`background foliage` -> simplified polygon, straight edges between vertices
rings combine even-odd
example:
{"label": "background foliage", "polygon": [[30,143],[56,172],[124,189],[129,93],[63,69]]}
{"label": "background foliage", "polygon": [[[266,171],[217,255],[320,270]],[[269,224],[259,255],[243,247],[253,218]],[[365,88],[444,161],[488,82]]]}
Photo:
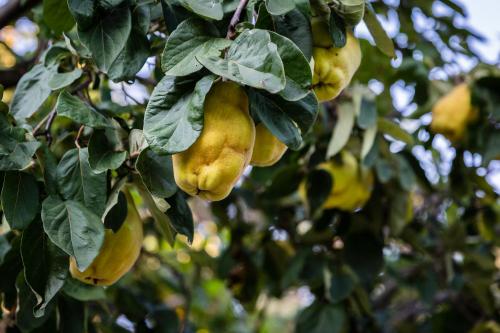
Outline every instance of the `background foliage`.
{"label": "background foliage", "polygon": [[[350,87],[335,101],[319,105],[310,89],[309,63],[312,53],[310,8],[327,2],[298,0],[249,0],[239,18],[234,13],[240,1],[192,0],[48,0],[40,1],[9,1],[0,20],[0,165],[1,210],[0,241],[0,332],[295,332],[299,333],[376,332],[499,332],[500,211],[498,194],[486,178],[497,170],[500,151],[500,75],[497,67],[486,65],[469,46],[470,40],[483,38],[455,22],[466,14],[458,0],[388,1],[329,0],[331,34],[338,47],[345,43],[345,26],[364,21],[375,43],[362,38],[363,62]],[[203,101],[218,74],[246,86],[253,118],[261,120],[290,149],[275,167],[250,169],[226,200],[210,203],[184,195],[173,182],[171,154],[185,150],[199,137],[203,124]],[[146,227],[142,255],[133,270],[111,288],[85,286],[68,276],[68,255],[73,255],[83,270],[98,254],[105,228],[116,228],[120,221],[118,194],[126,182],[134,184],[133,193]],[[354,213],[320,209],[327,193],[324,178],[313,171],[317,164],[334,157],[342,148],[354,152],[376,175],[376,185],[368,205]],[[465,79],[472,87],[474,103],[482,114],[463,142],[452,144],[429,130],[430,111],[436,100]],[[16,52],[19,32],[28,21],[37,28],[31,37],[38,47],[32,52]],[[396,108],[395,90],[404,88],[410,98],[407,108]],[[296,190],[304,179],[310,189],[306,204],[300,200]],[[464,59],[478,63],[470,73],[461,73],[459,63]],[[389,21],[397,24],[389,39],[382,27]],[[148,96],[148,100],[135,98],[137,90]],[[435,15],[437,6],[446,14]]]}

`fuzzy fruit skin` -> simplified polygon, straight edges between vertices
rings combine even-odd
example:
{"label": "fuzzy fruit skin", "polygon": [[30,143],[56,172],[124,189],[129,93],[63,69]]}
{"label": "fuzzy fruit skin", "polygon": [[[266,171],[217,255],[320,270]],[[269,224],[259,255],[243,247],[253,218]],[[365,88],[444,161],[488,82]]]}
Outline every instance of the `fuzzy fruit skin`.
{"label": "fuzzy fruit skin", "polygon": [[[327,209],[331,209],[335,208],[346,211],[353,211],[364,206],[370,197],[374,181],[374,177],[371,171],[361,170],[355,157],[350,152],[344,151],[341,154],[341,161],[332,161],[321,163],[317,168],[329,172],[332,177],[333,182],[333,186],[329,196],[324,203],[322,208]],[[307,199],[305,182],[302,182],[299,189],[299,194],[304,201]]]}
{"label": "fuzzy fruit skin", "polygon": [[233,82],[218,82],[212,88],[206,98],[204,108],[204,127],[200,136],[194,144],[186,151],[173,155],[174,176],[178,186],[187,193],[193,196],[197,195],[202,198],[211,201],[218,201],[227,197],[249,163],[251,158],[255,139],[255,126],[248,109],[248,98],[242,87]]}
{"label": "fuzzy fruit skin", "polygon": [[471,93],[467,83],[462,83],[454,88],[446,95],[437,101],[432,110],[432,115],[431,130],[436,133],[440,133],[453,142],[457,142],[462,140],[465,134],[468,124],[477,119],[478,114],[478,110],[471,105]]}
{"label": "fuzzy fruit skin", "polygon": [[339,48],[333,47],[333,42],[328,30],[328,26],[326,22],[315,17],[312,21],[314,70],[313,77],[313,87],[317,97],[320,102],[324,102],[336,98],[349,83],[360,65],[362,56],[359,41],[355,38],[351,32],[347,32],[346,46]]}
{"label": "fuzzy fruit skin", "polygon": [[111,229],[106,229],[105,234],[105,239],[98,256],[94,260],[90,266],[85,271],[81,272],[78,269],[74,257],[70,257],[70,272],[72,277],[84,283],[99,286],[108,286],[113,284],[131,269],[139,256],[143,240],[143,224],[129,191],[124,191],[127,201],[128,213],[126,218],[119,230],[115,234]]}
{"label": "fuzzy fruit skin", "polygon": [[254,166],[263,167],[269,166],[273,165],[278,162],[287,150],[287,146],[284,144],[267,129],[268,128],[261,123],[256,126],[256,132],[255,143],[250,164]]}
{"label": "fuzzy fruit skin", "polygon": [[348,31],[346,45],[342,48],[337,48],[331,47],[327,48],[321,47],[313,47],[313,57],[315,61],[313,80],[313,84],[314,90],[319,101],[323,102],[331,100],[337,97],[342,91],[349,84],[360,65],[362,56],[359,41]]}

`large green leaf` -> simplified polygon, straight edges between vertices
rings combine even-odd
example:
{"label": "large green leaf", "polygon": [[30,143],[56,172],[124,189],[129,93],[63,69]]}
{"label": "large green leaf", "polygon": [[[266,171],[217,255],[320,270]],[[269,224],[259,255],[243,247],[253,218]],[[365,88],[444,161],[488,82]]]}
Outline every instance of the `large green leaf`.
{"label": "large green leaf", "polygon": [[66,254],[49,241],[43,230],[42,224],[39,220],[30,225],[22,234],[21,249],[21,254],[23,262],[25,279],[27,283],[35,295],[37,301],[34,310],[35,317],[40,317],[44,315],[45,309],[49,303],[56,295],[63,286],[68,273],[68,259]]}
{"label": "large green leaf", "polygon": [[1,196],[1,201],[5,218],[12,229],[25,229],[34,219],[39,211],[39,192],[35,177],[30,174],[22,172],[6,172]]}
{"label": "large green leaf", "polygon": [[286,79],[286,85],[284,90],[279,93],[285,99],[291,101],[296,101],[302,99],[310,92],[310,88],[312,84],[312,73],[308,61],[300,50],[291,40],[276,33],[270,31],[271,41],[278,46],[278,51],[282,60],[284,67]]}
{"label": "large green leaf", "polygon": [[44,229],[51,241],[68,254],[75,257],[77,263],[78,269],[82,271],[89,267],[92,262],[98,254],[104,240],[104,226],[100,219],[92,210],[87,208],[79,202],[71,200],[64,201],[54,196],[49,196],[44,201],[42,205],[42,218]]}
{"label": "large green leaf", "polygon": [[83,73],[81,69],[77,68],[76,67],[73,71],[61,73],[53,73],[50,79],[47,84],[53,90],[57,90],[65,87],[71,84],[75,81],[81,77],[82,73]]}
{"label": "large green leaf", "polygon": [[133,12],[132,21],[132,29],[125,45],[109,69],[108,74],[111,79],[116,82],[127,80],[134,80],[136,75],[144,65],[150,55],[150,44],[146,35],[148,31],[150,23],[150,14],[148,6],[137,6]]}
{"label": "large green leaf", "polygon": [[56,105],[56,111],[59,116],[67,117],[80,124],[95,128],[100,128],[113,127],[109,119],[104,115],[82,101],[82,100],[66,91],[63,91],[59,96]]}
{"label": "large green leaf", "polygon": [[63,287],[64,294],[68,295],[73,298],[80,301],[91,301],[102,300],[106,298],[106,295],[104,287],[89,285],[83,283],[77,280],[70,277],[66,281]]}
{"label": "large green leaf", "polygon": [[219,56],[222,49],[229,47],[232,41],[222,38],[218,38],[219,34],[216,27],[211,23],[200,19],[190,18],[179,24],[169,37],[162,55],[162,68],[166,75],[181,76],[186,76],[199,70],[204,67],[196,60],[196,56],[206,55],[207,56]]}
{"label": "large green leaf", "polygon": [[149,148],[146,148],[140,153],[135,166],[144,184],[151,193],[156,196],[162,198],[166,198],[171,196],[176,192],[177,188],[173,176],[173,169],[171,155],[160,155],[156,153]]}
{"label": "large green leaf", "polygon": [[347,24],[351,26],[355,26],[363,19],[365,11],[365,0],[339,0],[333,2],[333,7],[338,15],[340,15]]}
{"label": "large green leaf", "polygon": [[294,0],[266,0],[265,3],[267,9],[270,14],[275,15],[282,15],[294,9],[295,9],[295,4]]}
{"label": "large green leaf", "polygon": [[179,0],[177,1],[187,9],[203,17],[216,20],[221,20],[224,14],[221,0]]}
{"label": "large green leaf", "polygon": [[347,324],[346,315],[343,308],[339,305],[333,305],[321,301],[317,301],[305,309],[299,314],[295,330],[295,333],[340,333],[344,332],[344,326]]}
{"label": "large green leaf", "polygon": [[216,74],[245,85],[261,89],[265,89],[271,93],[276,93],[281,91],[285,88],[286,80],[283,63],[278,52],[278,48],[276,44],[272,42],[269,32],[263,30],[256,29],[252,30],[248,30],[239,35],[231,45],[224,59],[217,57],[206,55],[197,56],[197,58],[207,69]]}
{"label": "large green leaf", "polygon": [[95,130],[90,139],[88,147],[89,161],[90,166],[97,174],[108,170],[114,170],[119,168],[127,158],[127,153],[121,144],[120,138],[117,134],[115,129],[106,129],[104,130]]}
{"label": "large green leaf", "polygon": [[89,164],[88,159],[88,148],[81,149],[72,149],[67,151],[60,161],[57,167],[58,184],[60,193],[65,200],[75,200],[80,202],[90,209],[97,215],[101,216],[105,209],[106,203],[106,173],[102,173],[98,174],[94,173]]}
{"label": "large green leaf", "polygon": [[95,0],[68,0],[68,6],[70,11],[76,20],[79,26],[86,27],[92,23],[92,19],[94,16],[96,11]]}
{"label": "large green leaf", "polygon": [[78,25],[78,34],[83,44],[92,52],[93,58],[102,71],[107,72],[113,63],[125,46],[130,34],[132,26],[131,14],[128,7],[121,7],[102,13],[88,26],[84,26]]}
{"label": "large green leaf", "polygon": [[53,30],[57,33],[61,33],[69,30],[75,25],[75,21],[71,15],[69,10],[67,1],[55,0],[43,0],[43,15],[45,23]]}
{"label": "large green leaf", "polygon": [[253,89],[249,89],[250,109],[252,114],[256,115],[277,138],[292,149],[298,149],[302,142],[301,136],[306,134],[313,124],[316,118],[318,109],[318,103],[313,93],[309,93],[306,97],[299,101],[295,102],[287,101],[278,96],[269,94],[265,92]]}
{"label": "large green leaf", "polygon": [[10,111],[16,119],[21,120],[28,118],[34,114],[49,96],[52,90],[46,83],[52,78],[52,72],[43,65],[41,64],[37,64],[28,72],[22,76],[17,85],[13,98]]}
{"label": "large green leaf", "polygon": [[196,83],[193,79],[181,77],[165,76],[154,89],[147,106],[144,121],[144,134],[150,146],[165,153],[171,154],[183,151],[189,148],[199,136],[203,127],[203,107],[206,95],[209,91],[215,78],[214,76],[207,76],[203,78]]}
{"label": "large green leaf", "polygon": [[310,60],[312,56],[312,50],[313,46],[311,26],[309,17],[297,9],[294,9],[285,15],[275,16],[273,18],[276,28],[276,32],[290,39],[297,45],[308,60]]}

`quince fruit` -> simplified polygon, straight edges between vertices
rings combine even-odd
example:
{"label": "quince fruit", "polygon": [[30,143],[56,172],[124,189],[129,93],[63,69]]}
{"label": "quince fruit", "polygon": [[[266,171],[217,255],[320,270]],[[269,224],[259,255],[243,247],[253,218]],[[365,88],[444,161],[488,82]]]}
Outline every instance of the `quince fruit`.
{"label": "quince fruit", "polygon": [[109,229],[106,229],[104,242],[98,255],[87,269],[81,273],[78,269],[74,257],[70,258],[70,272],[72,277],[87,284],[102,286],[108,286],[113,284],[131,269],[139,256],[143,240],[143,224],[130,194],[127,190],[124,191],[127,201],[128,213],[126,218],[120,228],[116,233]]}
{"label": "quince fruit", "polygon": [[287,146],[284,144],[267,129],[268,128],[261,123],[256,126],[256,132],[255,143],[250,164],[254,166],[264,167],[273,165],[278,162],[287,150]]}
{"label": "quince fruit", "polygon": [[454,88],[446,95],[437,101],[432,110],[432,121],[430,127],[433,132],[442,134],[452,142],[459,142],[464,136],[468,125],[476,120],[478,116],[478,109],[471,105],[471,93],[467,83],[462,83]]}
{"label": "quince fruit", "polygon": [[360,65],[362,56],[359,41],[355,38],[351,32],[347,32],[346,39],[346,45],[341,48],[334,48],[331,36],[329,35],[327,23],[319,19],[312,22],[313,40],[313,56],[314,62],[313,87],[317,97],[320,102],[324,102],[336,98],[349,83]]}
{"label": "quince fruit", "polygon": [[215,201],[221,200],[227,197],[249,163],[251,158],[255,139],[255,126],[248,109],[248,98],[242,87],[233,82],[219,82],[212,87],[206,98],[204,106],[204,127],[200,136],[190,148],[183,152],[173,155],[174,176],[178,186],[190,195],[197,195],[206,200]]}
{"label": "quince fruit", "polygon": [[[333,183],[332,189],[328,198],[324,203],[322,208],[327,209],[335,208],[346,211],[353,211],[364,206],[370,197],[373,186],[374,180],[372,172],[360,168],[355,156],[349,152],[343,151],[340,157],[340,161],[334,160],[320,164],[318,168],[329,172],[332,177]],[[299,189],[299,194],[304,201],[307,199],[305,182],[302,182]]]}

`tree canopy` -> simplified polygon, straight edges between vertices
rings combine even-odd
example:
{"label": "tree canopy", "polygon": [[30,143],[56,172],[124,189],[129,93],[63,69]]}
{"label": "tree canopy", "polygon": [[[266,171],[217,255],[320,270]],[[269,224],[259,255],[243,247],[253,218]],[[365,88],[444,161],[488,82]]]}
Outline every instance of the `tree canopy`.
{"label": "tree canopy", "polygon": [[0,10],[0,332],[229,332],[290,332],[301,333],[390,332],[413,333],[441,332],[500,333],[500,188],[490,180],[500,172],[500,72],[498,64],[487,64],[470,45],[485,38],[463,24],[467,12],[458,0],[47,0],[8,0]]}

